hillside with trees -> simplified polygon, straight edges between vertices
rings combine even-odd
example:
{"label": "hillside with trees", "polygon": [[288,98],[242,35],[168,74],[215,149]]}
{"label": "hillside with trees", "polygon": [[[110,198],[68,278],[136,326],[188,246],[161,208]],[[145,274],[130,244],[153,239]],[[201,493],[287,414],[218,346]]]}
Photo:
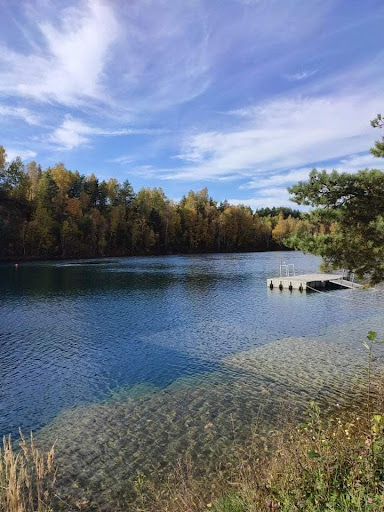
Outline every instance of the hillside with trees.
{"label": "hillside with trees", "polygon": [[128,180],[121,183],[114,178],[102,182],[93,174],[85,176],[76,171],[70,171],[61,163],[44,170],[34,161],[25,165],[19,157],[8,163],[5,149],[0,145],[0,259],[19,258],[29,259],[40,258],[71,258],[185,253],[261,251],[285,248],[284,239],[291,233],[311,230],[309,223],[302,218],[299,211],[286,208],[263,209],[255,214],[249,206],[232,205],[225,201],[219,204],[210,197],[206,188],[197,192],[191,191],[177,203],[167,198],[161,188],[143,188],[136,193]]}

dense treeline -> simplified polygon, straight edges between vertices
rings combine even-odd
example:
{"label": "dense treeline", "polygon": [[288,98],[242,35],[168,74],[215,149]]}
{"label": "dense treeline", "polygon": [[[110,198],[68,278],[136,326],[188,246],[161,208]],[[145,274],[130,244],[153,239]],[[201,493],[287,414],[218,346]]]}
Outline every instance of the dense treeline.
{"label": "dense treeline", "polygon": [[308,230],[308,223],[300,218],[300,212],[288,209],[264,209],[254,214],[250,207],[230,205],[227,201],[218,204],[208,194],[207,188],[197,192],[190,191],[178,204],[167,198],[161,188],[144,188],[135,193],[128,179],[122,183],[113,178],[107,181],[99,181],[94,174],[87,176],[69,170],[61,163],[43,170],[35,161],[25,166],[19,157],[8,164],[5,149],[0,145],[0,255],[1,259],[14,258],[62,258],[202,252],[262,251],[281,248],[283,238],[293,231]]}

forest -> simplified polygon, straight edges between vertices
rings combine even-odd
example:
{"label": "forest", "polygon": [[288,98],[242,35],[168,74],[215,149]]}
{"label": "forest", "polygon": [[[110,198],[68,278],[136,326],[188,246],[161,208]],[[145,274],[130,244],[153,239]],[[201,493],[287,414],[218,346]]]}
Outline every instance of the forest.
{"label": "forest", "polygon": [[0,259],[69,258],[187,253],[252,251],[274,250],[284,248],[283,238],[292,233],[308,232],[311,228],[309,223],[301,217],[300,211],[287,208],[265,208],[255,212],[248,206],[232,205],[225,201],[218,203],[210,197],[206,188],[197,192],[191,191],[178,202],[168,199],[161,188],[143,188],[136,193],[128,180],[121,183],[114,178],[102,182],[93,174],[86,176],[68,169],[61,163],[43,170],[34,160],[26,165],[18,157],[8,163],[5,149],[0,145]]}

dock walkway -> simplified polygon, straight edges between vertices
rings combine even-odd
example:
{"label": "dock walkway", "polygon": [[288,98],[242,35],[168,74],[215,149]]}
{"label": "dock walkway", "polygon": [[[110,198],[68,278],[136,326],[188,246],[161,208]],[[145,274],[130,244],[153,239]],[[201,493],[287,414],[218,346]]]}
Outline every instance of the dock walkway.
{"label": "dock walkway", "polygon": [[313,274],[306,274],[286,276],[281,276],[267,279],[267,286],[272,289],[277,288],[281,290],[284,289],[298,289],[302,291],[307,289],[307,287],[317,289],[325,288],[331,284],[337,285],[349,288],[358,287],[358,285],[344,279],[343,280],[343,275],[322,273],[315,273]]}

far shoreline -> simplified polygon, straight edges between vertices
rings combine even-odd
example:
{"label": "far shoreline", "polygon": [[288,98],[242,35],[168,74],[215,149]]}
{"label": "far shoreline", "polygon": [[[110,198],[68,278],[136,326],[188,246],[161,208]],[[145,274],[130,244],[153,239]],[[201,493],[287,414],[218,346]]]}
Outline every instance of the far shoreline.
{"label": "far shoreline", "polygon": [[113,259],[124,258],[136,258],[140,257],[154,258],[166,256],[193,256],[229,254],[242,254],[265,253],[288,252],[302,252],[288,247],[286,248],[280,248],[264,250],[252,250],[246,251],[242,250],[236,251],[213,251],[191,252],[168,252],[152,254],[129,254],[94,256],[71,256],[67,257],[57,256],[33,257],[14,257],[0,258],[0,264],[17,264],[34,262],[69,261],[93,261],[104,260],[109,258]]}

